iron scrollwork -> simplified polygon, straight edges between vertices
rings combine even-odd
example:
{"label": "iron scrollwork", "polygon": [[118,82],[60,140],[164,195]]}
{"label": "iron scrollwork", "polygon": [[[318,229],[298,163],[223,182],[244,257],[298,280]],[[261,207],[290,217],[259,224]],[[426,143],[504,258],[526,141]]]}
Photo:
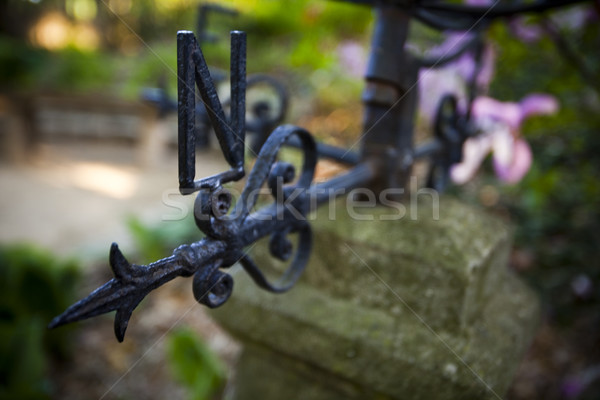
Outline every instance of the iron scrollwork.
{"label": "iron scrollwork", "polygon": [[[199,190],[194,206],[194,216],[197,227],[207,236],[198,242],[177,247],[171,256],[147,265],[130,264],[114,242],[111,247],[109,259],[114,278],[71,307],[51,322],[50,328],[116,310],[114,329],[117,340],[122,341],[132,312],[150,291],[179,276],[188,277],[193,275],[193,292],[197,301],[211,308],[220,306],[228,299],[233,289],[233,278],[223,271],[238,262],[258,285],[266,290],[279,293],[290,289],[301,275],[308,261],[311,248],[311,229],[305,217],[310,208],[309,197],[317,160],[317,146],[311,135],[304,129],[290,125],[283,125],[275,129],[262,146],[239,199],[232,206],[232,194],[222,185],[228,182],[237,181],[244,177],[245,89],[245,33],[232,31],[231,117],[226,119],[203,56],[192,32],[178,32],[179,112],[179,131],[180,189],[185,195]],[[196,84],[199,91],[224,154],[231,167],[228,171],[206,178],[194,181],[195,166],[194,119]],[[281,260],[291,260],[290,265],[277,282],[270,282],[243,248],[270,234],[269,248],[272,255]],[[278,151],[291,137],[302,150],[304,161],[297,180],[294,165],[277,160]],[[274,200],[272,204],[253,212],[260,190],[265,182]],[[297,248],[295,254],[287,235],[298,233]]]}
{"label": "iron scrollwork", "polygon": [[[109,258],[114,278],[69,308],[50,323],[50,328],[116,310],[114,329],[117,339],[122,342],[132,311],[149,292],[178,276],[193,277],[193,292],[197,301],[209,307],[217,307],[226,302],[233,290],[233,279],[225,270],[238,262],[259,287],[274,292],[284,292],[294,285],[307,264],[311,249],[311,229],[305,217],[314,207],[331,200],[331,193],[343,194],[356,187],[368,187],[377,193],[388,188],[404,188],[407,175],[416,159],[430,160],[428,186],[441,191],[446,186],[451,165],[461,162],[463,142],[475,133],[470,113],[476,89],[474,77],[468,86],[468,104],[464,113],[460,112],[454,95],[445,95],[440,99],[432,140],[413,147],[413,122],[416,106],[416,95],[410,91],[417,83],[419,68],[435,68],[450,62],[466,52],[472,52],[477,62],[481,62],[482,32],[492,20],[525,12],[537,12],[573,3],[580,0],[553,0],[490,8],[422,1],[410,2],[397,1],[347,0],[377,7],[375,31],[364,93],[365,124],[360,153],[316,142],[306,130],[292,125],[283,125],[274,129],[262,146],[240,196],[234,204],[231,193],[222,185],[240,180],[246,176],[245,164],[246,132],[254,128],[246,125],[246,37],[244,32],[231,32],[230,113],[226,116],[200,47],[192,32],[182,31],[177,34],[178,70],[178,98],[179,184],[182,195],[198,192],[194,207],[195,223],[206,236],[197,242],[180,246],[168,257],[147,265],[130,264],[113,242]],[[409,52],[405,45],[411,17],[440,30],[475,30],[473,37],[451,54],[435,59],[419,58]],[[227,171],[195,181],[195,159],[196,87],[229,167]],[[268,235],[270,253],[276,258],[290,263],[278,281],[271,283],[244,249]],[[322,183],[313,184],[317,158],[329,158],[350,166],[348,171]],[[303,157],[301,171],[297,174],[293,165],[278,160],[279,151],[283,145],[301,148]],[[257,210],[258,194],[265,183],[273,201]],[[289,238],[292,233],[298,236],[295,248]]]}

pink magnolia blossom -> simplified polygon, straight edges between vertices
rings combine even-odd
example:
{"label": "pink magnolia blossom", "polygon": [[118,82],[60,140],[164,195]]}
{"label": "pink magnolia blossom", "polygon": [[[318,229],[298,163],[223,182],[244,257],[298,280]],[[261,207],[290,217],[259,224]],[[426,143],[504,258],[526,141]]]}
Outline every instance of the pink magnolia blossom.
{"label": "pink magnolia blossom", "polygon": [[459,110],[463,111],[467,108],[465,83],[463,79],[456,68],[444,68],[439,70],[425,69],[420,71],[419,83],[419,114],[427,124],[433,123],[437,110],[439,101],[445,94],[453,94],[457,97]]}
{"label": "pink magnolia blossom", "polygon": [[[474,100],[471,111],[474,124],[481,134],[466,141],[463,150],[463,161],[452,167],[450,174],[453,181],[460,184],[472,178],[487,155],[492,152],[494,171],[503,182],[516,183],[526,174],[532,164],[532,153],[530,147],[520,134],[520,128],[524,120],[532,115],[555,113],[558,109],[558,102],[554,97],[543,94],[532,94],[522,99],[519,103],[499,101],[482,95]],[[425,120],[433,121],[437,110],[439,99],[446,94],[451,93],[455,95],[458,101],[457,107],[460,113],[466,113],[467,99],[466,87],[468,82],[474,79],[479,93],[485,93],[488,89],[494,73],[495,53],[493,47],[487,45],[484,50],[479,70],[477,71],[473,53],[467,52],[442,68],[429,68],[420,70],[419,83],[420,88],[419,107],[420,114]],[[454,52],[467,41],[472,39],[471,34],[464,32],[447,34],[444,42],[429,52],[430,57],[443,57]],[[466,0],[467,4],[485,6],[490,4],[490,0]],[[524,35],[529,35],[531,40],[535,40],[538,32],[526,31]],[[517,28],[527,28],[523,21],[515,21]]]}
{"label": "pink magnolia blossom", "polygon": [[364,47],[359,42],[349,40],[343,42],[338,46],[337,50],[340,63],[351,76],[362,77],[366,70],[366,55]]}
{"label": "pink magnolia blossom", "polygon": [[520,134],[520,128],[524,120],[533,115],[552,114],[558,111],[558,102],[553,96],[542,94],[531,94],[522,99],[519,103],[509,102],[503,102],[487,97],[479,97],[474,101],[472,111],[474,122],[483,133],[466,141],[463,148],[463,161],[452,167],[450,175],[453,181],[459,184],[464,183],[471,179],[487,155],[492,151],[493,164],[496,175],[503,181],[507,183],[515,183],[522,179],[529,169],[532,161],[532,155],[530,147]]}
{"label": "pink magnolia blossom", "polygon": [[541,26],[537,24],[529,23],[527,19],[523,17],[515,17],[510,20],[508,25],[511,33],[515,36],[520,39],[525,43],[534,43],[540,40],[545,34],[544,30]]}
{"label": "pink magnolia blossom", "polygon": [[[439,99],[447,94],[454,94],[458,100],[458,110],[464,113],[467,107],[467,99],[466,86],[476,72],[476,65],[472,52],[467,52],[454,61],[440,68],[423,68],[419,73],[419,107],[420,115],[429,122],[433,121],[437,110]],[[430,50],[427,54],[431,57],[443,57],[454,52],[468,41],[472,40],[472,35],[465,33],[451,33],[446,35],[444,42]],[[478,87],[481,91],[487,90],[494,74],[495,52],[491,46],[486,46],[483,52],[481,66],[475,79]]]}

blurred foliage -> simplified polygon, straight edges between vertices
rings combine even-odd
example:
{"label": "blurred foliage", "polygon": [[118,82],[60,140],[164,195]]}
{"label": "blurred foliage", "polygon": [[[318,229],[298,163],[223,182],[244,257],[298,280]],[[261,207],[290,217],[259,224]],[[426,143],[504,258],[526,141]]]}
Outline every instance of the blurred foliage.
{"label": "blurred foliage", "polygon": [[[204,400],[214,398],[224,386],[226,377],[226,369],[220,360],[198,335],[189,328],[180,328],[168,334],[167,354],[173,378],[185,387],[191,400]],[[184,243],[189,243],[199,240],[202,236],[191,217],[181,221],[163,222],[153,226],[146,225],[134,217],[129,217],[128,226],[133,237],[142,263],[149,263],[170,255],[174,248]]]}
{"label": "blurred foliage", "polygon": [[[176,48],[175,31],[184,29],[196,31],[196,20],[201,2],[156,0],[92,2],[95,8],[90,8],[89,0],[53,0],[14,9],[15,17],[26,21],[29,31],[11,29],[11,25],[4,21],[0,21],[0,88],[13,90],[87,91],[91,90],[133,99],[138,98],[142,88],[157,85],[160,77],[167,77],[169,93],[174,96],[176,88]],[[338,64],[338,47],[342,39],[357,41],[365,46],[373,19],[369,8],[338,2],[318,0],[272,1],[252,1],[232,0],[215,2],[241,12],[236,16],[213,13],[209,14],[208,31],[216,35],[218,42],[203,44],[203,50],[210,65],[228,71],[229,57],[228,32],[233,29],[245,30],[248,34],[248,73],[263,72],[283,76],[295,93],[319,99],[315,106],[321,112],[331,111],[359,97],[362,86],[361,79],[350,75]],[[44,49],[32,33],[42,24],[44,16],[60,13],[67,37],[64,48]],[[96,33],[98,43],[90,48],[78,44],[77,39],[80,27],[92,28]],[[8,3],[24,3],[12,0]]]}
{"label": "blurred foliage", "polygon": [[168,338],[168,350],[169,364],[173,377],[185,386],[188,390],[190,400],[205,400],[213,398],[217,398],[216,395],[223,387],[226,379],[226,370],[224,365],[212,351],[198,336],[195,332],[188,328],[181,328],[171,333]]}
{"label": "blurred foliage", "polygon": [[53,389],[47,374],[49,357],[64,358],[68,356],[68,327],[50,331],[46,327],[52,318],[65,310],[75,300],[74,289],[79,275],[77,264],[73,261],[65,261],[57,259],[50,253],[30,245],[17,245],[11,246],[1,245],[0,250],[0,325],[0,399],[49,399]]}
{"label": "blurred foliage", "polygon": [[149,263],[171,255],[174,248],[184,243],[190,243],[200,240],[203,235],[196,226],[190,213],[190,216],[180,221],[164,221],[152,226],[144,224],[140,220],[133,216],[128,218],[127,223],[129,230],[133,237],[136,248],[142,263]]}
{"label": "blurred foliage", "polygon": [[73,47],[68,47],[60,50],[50,51],[28,45],[6,36],[0,36],[0,88],[15,90],[45,90],[82,91],[99,90],[114,80],[113,60],[103,53],[83,51]]}

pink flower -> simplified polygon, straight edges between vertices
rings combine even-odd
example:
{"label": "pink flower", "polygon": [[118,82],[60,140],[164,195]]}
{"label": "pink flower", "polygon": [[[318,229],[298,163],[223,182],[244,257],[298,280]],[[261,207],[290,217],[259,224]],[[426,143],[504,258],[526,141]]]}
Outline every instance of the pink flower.
{"label": "pink flower", "polygon": [[540,40],[545,34],[544,30],[541,26],[537,24],[529,23],[527,19],[523,17],[515,17],[510,20],[508,25],[510,30],[512,34],[526,43],[534,43]]}
{"label": "pink flower", "polygon": [[456,68],[443,68],[438,70],[430,69],[422,69],[419,73],[419,114],[427,124],[434,121],[438,107],[439,100],[446,94],[453,94],[458,98],[458,109],[464,112],[467,107],[465,84],[463,79]]}
{"label": "pink flower", "polygon": [[542,94],[531,94],[522,99],[519,103],[509,102],[503,102],[487,97],[479,97],[473,102],[472,114],[474,122],[483,133],[466,141],[463,148],[463,161],[451,168],[451,177],[453,181],[459,184],[465,183],[472,178],[488,153],[492,152],[494,169],[498,178],[507,183],[515,183],[521,180],[530,168],[532,160],[532,155],[530,147],[520,134],[520,128],[523,121],[531,115],[552,114],[558,111],[558,102],[553,96]]}
{"label": "pink flower", "polygon": [[[476,64],[472,52],[467,52],[454,61],[440,68],[422,68],[419,73],[419,113],[426,121],[433,121],[438,107],[439,98],[447,94],[454,94],[458,100],[458,109],[464,113],[467,107],[467,99],[466,86],[476,72]],[[437,57],[441,58],[456,51],[465,43],[473,39],[473,35],[465,33],[451,33],[446,35],[444,42],[430,50],[427,54],[431,57]],[[481,66],[475,79],[479,90],[487,90],[494,74],[495,52],[491,46],[485,46],[482,58]]]}
{"label": "pink flower", "polygon": [[340,63],[351,76],[362,77],[366,70],[366,61],[365,48],[357,42],[348,40],[343,42],[338,46],[337,50]]}

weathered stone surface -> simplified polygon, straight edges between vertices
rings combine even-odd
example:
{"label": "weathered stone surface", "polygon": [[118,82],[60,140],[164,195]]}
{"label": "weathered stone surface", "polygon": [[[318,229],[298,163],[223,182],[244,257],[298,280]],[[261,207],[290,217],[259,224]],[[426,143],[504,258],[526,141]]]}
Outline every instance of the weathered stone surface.
{"label": "weathered stone surface", "polygon": [[[474,399],[495,398],[504,394],[520,358],[530,340],[537,321],[538,303],[530,291],[505,268],[511,241],[509,231],[497,220],[451,199],[442,198],[439,207],[439,219],[434,218],[433,202],[424,199],[409,209],[403,219],[389,220],[390,208],[371,209],[372,220],[357,220],[349,217],[343,200],[335,203],[335,214],[324,206],[312,222],[314,233],[314,250],[302,282],[285,295],[274,295],[260,290],[243,274],[237,274],[235,291],[229,302],[213,314],[218,321],[246,344],[237,375],[235,398],[335,399],[339,398],[450,399]],[[264,243],[252,249],[256,261],[274,272],[281,267],[266,254]],[[366,209],[355,212],[366,215]]]}

